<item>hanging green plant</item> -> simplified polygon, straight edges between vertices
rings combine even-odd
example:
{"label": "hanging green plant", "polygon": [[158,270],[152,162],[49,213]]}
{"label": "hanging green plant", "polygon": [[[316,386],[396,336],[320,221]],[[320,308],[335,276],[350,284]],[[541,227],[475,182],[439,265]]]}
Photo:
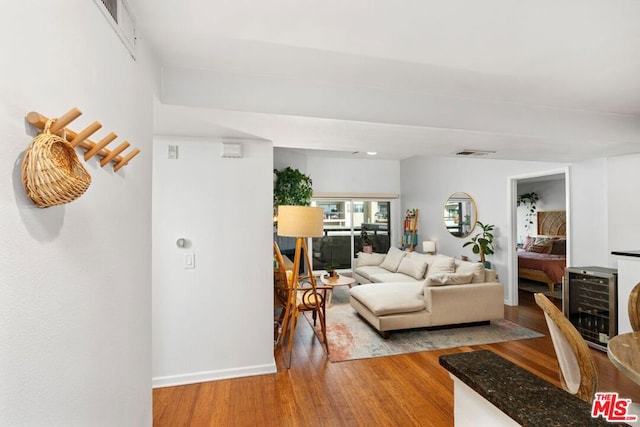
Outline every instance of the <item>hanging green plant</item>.
{"label": "hanging green plant", "polygon": [[290,167],[287,167],[281,170],[274,169],[274,173],[276,177],[274,188],[273,197],[274,213],[277,213],[277,207],[281,205],[286,205],[309,206],[311,202],[311,198],[313,193],[312,186],[312,179],[298,170]]}
{"label": "hanging green plant", "polygon": [[526,210],[525,215],[525,223],[524,225],[526,230],[529,230],[534,223],[533,218],[535,217],[537,208],[536,204],[539,199],[539,197],[536,192],[531,192],[518,195],[517,200],[517,207],[520,207],[521,205],[525,206]]}

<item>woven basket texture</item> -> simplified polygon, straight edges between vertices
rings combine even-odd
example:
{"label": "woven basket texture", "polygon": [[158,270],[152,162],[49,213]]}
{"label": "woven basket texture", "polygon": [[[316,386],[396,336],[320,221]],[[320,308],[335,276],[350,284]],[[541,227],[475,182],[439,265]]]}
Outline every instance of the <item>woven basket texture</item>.
{"label": "woven basket texture", "polygon": [[91,182],[91,177],[79,160],[74,148],[63,138],[51,133],[49,129],[55,120],[48,121],[43,132],[34,138],[25,153],[22,168],[22,180],[27,195],[37,206],[42,208],[69,203],[82,195],[88,188]]}

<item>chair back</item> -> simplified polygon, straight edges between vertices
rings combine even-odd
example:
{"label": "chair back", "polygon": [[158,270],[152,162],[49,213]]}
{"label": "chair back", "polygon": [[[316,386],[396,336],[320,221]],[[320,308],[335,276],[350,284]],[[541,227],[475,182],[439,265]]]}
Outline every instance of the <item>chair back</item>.
{"label": "chair back", "polygon": [[633,331],[636,332],[640,331],[640,283],[638,283],[633,288],[629,297],[628,304],[628,312],[629,318],[631,325]]}
{"label": "chair back", "polygon": [[286,305],[291,295],[292,289],[285,266],[284,259],[278,245],[274,240],[273,244],[274,252],[274,257],[277,263],[277,267],[274,270],[274,296],[282,305]]}
{"label": "chair back", "polygon": [[587,402],[592,402],[598,383],[598,379],[594,361],[588,346],[580,334],[573,325],[551,301],[543,293],[536,293],[534,297],[538,306],[543,310],[560,368],[560,381],[563,389]]}

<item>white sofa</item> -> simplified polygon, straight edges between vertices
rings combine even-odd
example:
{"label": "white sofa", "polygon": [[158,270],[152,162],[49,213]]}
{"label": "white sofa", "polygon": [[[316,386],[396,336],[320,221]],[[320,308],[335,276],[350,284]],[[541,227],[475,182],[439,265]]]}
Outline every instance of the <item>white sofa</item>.
{"label": "white sofa", "polygon": [[389,331],[395,330],[461,324],[486,324],[491,320],[504,318],[504,304],[503,285],[497,281],[495,271],[485,269],[481,263],[464,261],[443,255],[432,255],[401,251],[392,247],[387,254],[373,254],[359,253],[354,268],[354,276],[359,285],[350,289],[350,305],[384,337],[388,337]]}

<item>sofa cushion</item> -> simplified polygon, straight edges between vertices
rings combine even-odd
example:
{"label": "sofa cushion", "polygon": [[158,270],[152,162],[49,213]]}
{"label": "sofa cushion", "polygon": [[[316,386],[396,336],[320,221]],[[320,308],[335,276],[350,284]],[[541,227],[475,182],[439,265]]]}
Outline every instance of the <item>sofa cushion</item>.
{"label": "sofa cushion", "polygon": [[438,273],[455,273],[455,259],[451,257],[444,256],[440,256],[435,258],[433,262],[429,264],[427,274],[430,275]]}
{"label": "sofa cushion", "polygon": [[424,282],[424,286],[439,286],[448,285],[467,284],[471,283],[474,276],[473,272],[465,273],[441,273],[431,274],[426,278]]}
{"label": "sofa cushion", "polygon": [[424,276],[427,268],[427,264],[426,260],[421,260],[408,257],[404,257],[401,262],[398,268],[397,272],[405,274],[412,277],[417,280],[422,279]]}
{"label": "sofa cushion", "polygon": [[386,274],[390,272],[378,266],[365,266],[363,267],[358,267],[355,272],[359,275],[370,281],[374,281],[372,278],[377,275]]}
{"label": "sofa cushion", "polygon": [[455,273],[473,273],[472,283],[481,283],[485,281],[485,269],[482,263],[478,262],[474,262],[458,260],[456,258],[455,262],[456,266]]}
{"label": "sofa cushion", "polygon": [[395,247],[391,247],[385,257],[384,261],[379,266],[391,272],[396,272],[398,268],[400,263],[406,254],[405,252]]}
{"label": "sofa cushion", "polygon": [[412,259],[413,260],[417,260],[425,262],[429,264],[435,260],[436,259],[442,257],[442,255],[427,254],[423,254],[414,251],[412,252],[407,253],[406,258]]}
{"label": "sofa cushion", "polygon": [[401,283],[408,282],[423,281],[423,278],[415,279],[411,276],[398,272],[393,273],[391,272],[385,271],[385,273],[372,274],[369,279],[371,282],[378,283],[403,282]]}
{"label": "sofa cushion", "polygon": [[375,253],[369,253],[359,252],[357,259],[357,267],[364,266],[379,266],[384,260],[387,254]]}
{"label": "sofa cushion", "polygon": [[413,283],[380,283],[360,285],[350,289],[351,297],[356,299],[365,306],[373,313],[378,316],[392,314],[416,312],[425,309],[424,297],[420,293],[422,289],[422,281]]}

